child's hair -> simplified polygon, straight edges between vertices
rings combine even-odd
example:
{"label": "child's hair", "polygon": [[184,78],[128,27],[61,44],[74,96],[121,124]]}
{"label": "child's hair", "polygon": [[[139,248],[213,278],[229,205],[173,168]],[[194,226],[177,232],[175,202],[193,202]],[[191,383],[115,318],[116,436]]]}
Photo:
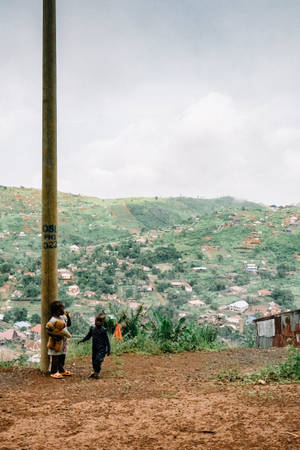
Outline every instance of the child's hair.
{"label": "child's hair", "polygon": [[103,311],[99,313],[98,313],[96,317],[95,318],[95,325],[98,326],[103,326],[106,320],[106,315],[104,311]]}
{"label": "child's hair", "polygon": [[51,315],[53,316],[57,316],[62,308],[64,308],[64,304],[60,301],[55,301],[53,302],[52,302],[50,307],[51,309]]}

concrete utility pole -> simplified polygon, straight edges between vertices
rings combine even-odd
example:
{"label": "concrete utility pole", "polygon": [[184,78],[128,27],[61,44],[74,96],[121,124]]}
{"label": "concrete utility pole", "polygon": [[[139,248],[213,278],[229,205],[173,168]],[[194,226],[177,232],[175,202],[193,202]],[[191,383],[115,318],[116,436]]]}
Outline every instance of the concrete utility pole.
{"label": "concrete utility pole", "polygon": [[45,326],[50,317],[50,304],[57,299],[58,292],[57,269],[57,128],[56,105],[56,0],[43,0],[43,93],[42,144],[43,148],[42,165],[42,291],[41,314],[41,356],[40,367],[42,372],[48,372],[49,362],[47,351],[47,338]]}

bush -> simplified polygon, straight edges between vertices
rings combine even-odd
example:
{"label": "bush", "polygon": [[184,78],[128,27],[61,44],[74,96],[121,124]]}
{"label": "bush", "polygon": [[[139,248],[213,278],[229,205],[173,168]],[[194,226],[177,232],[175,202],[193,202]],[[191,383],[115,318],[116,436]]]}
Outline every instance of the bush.
{"label": "bush", "polygon": [[285,308],[290,310],[295,309],[294,298],[294,296],[290,289],[285,289],[275,288],[272,292],[271,296],[279,305]]}
{"label": "bush", "polygon": [[22,308],[16,307],[11,310],[7,311],[4,315],[3,321],[7,322],[11,322],[26,321],[27,319],[27,315],[28,313],[26,308]]}
{"label": "bush", "polygon": [[288,357],[287,361],[278,365],[268,367],[267,369],[260,370],[260,371],[244,375],[241,374],[236,371],[233,373],[227,372],[223,372],[219,374],[218,378],[220,381],[235,382],[235,381],[254,384],[263,382],[266,383],[277,383],[294,382],[300,380],[300,350],[292,346],[290,346],[288,350]]}

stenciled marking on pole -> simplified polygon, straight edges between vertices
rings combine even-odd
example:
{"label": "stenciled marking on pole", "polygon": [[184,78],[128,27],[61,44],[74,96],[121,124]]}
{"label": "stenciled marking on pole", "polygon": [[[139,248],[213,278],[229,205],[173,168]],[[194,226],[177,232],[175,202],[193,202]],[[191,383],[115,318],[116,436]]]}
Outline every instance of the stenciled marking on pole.
{"label": "stenciled marking on pole", "polygon": [[56,229],[56,225],[51,224],[49,225],[43,225],[42,229],[43,235],[43,245],[44,249],[53,249],[57,248]]}

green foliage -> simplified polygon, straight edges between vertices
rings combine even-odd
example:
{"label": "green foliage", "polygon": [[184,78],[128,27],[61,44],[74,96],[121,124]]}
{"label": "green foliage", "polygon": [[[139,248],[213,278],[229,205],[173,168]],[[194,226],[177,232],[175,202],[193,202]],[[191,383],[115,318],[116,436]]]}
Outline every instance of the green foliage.
{"label": "green foliage", "polygon": [[139,332],[139,329],[141,325],[141,314],[143,309],[143,305],[140,305],[135,312],[131,309],[130,312],[123,310],[119,315],[117,318],[117,323],[120,323],[122,327],[122,333],[124,338],[133,338],[137,336]]}
{"label": "green foliage", "polygon": [[40,324],[41,322],[41,318],[39,314],[35,313],[30,317],[30,322],[32,325],[33,326],[37,324]]}
{"label": "green foliage", "polygon": [[81,342],[79,346],[78,343],[79,338],[76,339],[72,338],[68,340],[68,342],[67,361],[71,361],[73,359],[78,357],[82,357],[90,355],[92,349],[91,342],[87,341],[82,343]]}
{"label": "green foliage", "polygon": [[238,337],[238,341],[241,346],[252,348],[255,347],[256,341],[256,327],[254,323],[250,323],[250,324],[244,326],[243,333],[239,334]]}
{"label": "green foliage", "polygon": [[7,282],[9,278],[8,274],[1,274],[0,277],[0,287],[5,283]]}
{"label": "green foliage", "polygon": [[272,292],[271,296],[272,296],[277,303],[281,306],[287,309],[291,310],[295,309],[294,298],[294,296],[291,290],[287,289],[275,288]]}
{"label": "green foliage", "polygon": [[69,326],[69,330],[71,334],[72,335],[86,335],[88,331],[90,326],[81,313],[75,312],[72,316],[72,323],[70,328]]}
{"label": "green foliage", "polygon": [[157,287],[157,291],[160,292],[164,292],[167,288],[171,286],[169,282],[158,282]]}
{"label": "green foliage", "polygon": [[153,257],[155,263],[161,263],[171,261],[178,259],[181,255],[180,254],[173,245],[169,245],[168,247],[160,246],[155,249]]}
{"label": "green foliage", "polygon": [[18,367],[22,366],[26,366],[29,356],[24,354],[22,354],[17,358],[10,361],[0,361],[0,369],[5,368],[18,366]]}
{"label": "green foliage", "polygon": [[241,374],[236,370],[224,371],[219,374],[218,379],[223,382],[240,382],[248,384],[275,383],[286,383],[295,382],[300,380],[300,350],[292,346],[290,346],[288,350],[288,357],[287,361],[278,365],[271,366],[265,369],[245,375]]}
{"label": "green foliage", "polygon": [[17,308],[12,308],[12,309],[7,311],[4,315],[3,321],[7,322],[11,322],[26,321],[28,313],[26,308],[22,307],[24,308],[15,307]]}
{"label": "green foliage", "polygon": [[226,287],[225,282],[223,280],[217,279],[211,281],[210,290],[213,291],[220,291],[225,289]]}

